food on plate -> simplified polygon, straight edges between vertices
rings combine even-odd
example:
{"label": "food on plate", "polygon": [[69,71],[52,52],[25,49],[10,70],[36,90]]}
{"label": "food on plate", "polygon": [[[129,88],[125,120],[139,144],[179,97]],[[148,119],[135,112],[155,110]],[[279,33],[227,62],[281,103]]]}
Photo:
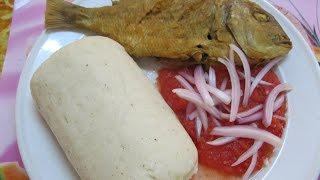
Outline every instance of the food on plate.
{"label": "food on plate", "polygon": [[189,179],[197,170],[198,159],[196,147],[175,115],[156,89],[148,80],[141,70],[121,45],[108,38],[95,36],[84,38],[64,47],[55,53],[46,61],[40,67],[33,76],[31,82],[31,92],[40,113],[49,126],[69,160],[79,175],[81,179]]}
{"label": "food on plate", "polygon": [[[265,166],[269,161],[275,150],[279,149],[282,143],[282,138],[286,122],[287,103],[285,93],[293,88],[289,84],[281,82],[276,73],[272,70],[280,61],[280,59],[274,59],[264,66],[258,66],[250,67],[247,58],[244,54],[237,46],[231,45],[230,50],[231,56],[218,59],[221,64],[208,67],[206,70],[200,65],[186,66],[171,68],[164,68],[159,71],[158,81],[159,91],[163,97],[176,114],[179,119],[197,147],[199,159],[199,172],[194,176],[193,180],[212,179],[247,179],[253,174]],[[241,58],[242,66],[236,66],[233,61],[235,54]]]}
{"label": "food on plate", "polygon": [[[258,64],[267,62],[277,57],[286,55],[292,47],[290,40],[273,16],[268,13],[255,3],[247,0],[146,0],[120,0],[117,4],[110,7],[90,8],[86,8],[59,0],[49,0],[47,3],[46,16],[46,29],[65,28],[76,28],[89,30],[111,38],[123,45],[128,53],[135,57],[145,57],[149,56],[183,60],[193,59],[199,63],[210,63],[217,62],[218,57],[223,57],[228,56],[229,50],[229,44],[238,44],[249,58],[249,64]],[[235,64],[241,64],[240,58],[235,58]]]}
{"label": "food on plate", "polygon": [[21,168],[17,162],[14,162],[10,163],[4,163],[0,164],[0,180],[29,180],[28,176],[24,170],[24,169]]}

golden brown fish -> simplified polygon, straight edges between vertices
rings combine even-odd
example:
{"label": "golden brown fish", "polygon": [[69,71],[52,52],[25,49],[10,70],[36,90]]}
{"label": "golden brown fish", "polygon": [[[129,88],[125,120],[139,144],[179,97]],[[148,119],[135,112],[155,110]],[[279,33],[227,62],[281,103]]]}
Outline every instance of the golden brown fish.
{"label": "golden brown fish", "polygon": [[292,47],[290,40],[275,19],[269,14],[256,4],[247,0],[121,0],[116,5],[97,8],[86,8],[58,0],[48,0],[46,14],[46,28],[49,29],[71,27],[89,30],[111,38],[117,41],[124,46],[129,54],[135,57],[146,57],[146,56],[185,60],[192,58],[199,62],[215,62],[217,57],[221,57],[228,56],[230,43],[235,43],[239,45],[250,59],[250,64],[256,64],[265,62],[276,57],[286,55]]}

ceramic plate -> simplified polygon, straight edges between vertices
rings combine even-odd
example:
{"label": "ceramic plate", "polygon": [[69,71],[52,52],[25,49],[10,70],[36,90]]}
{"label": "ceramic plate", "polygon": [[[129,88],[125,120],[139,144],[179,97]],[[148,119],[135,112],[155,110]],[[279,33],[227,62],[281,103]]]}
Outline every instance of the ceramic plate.
{"label": "ceramic plate", "polygon": [[[320,113],[319,109],[320,101],[320,75],[318,65],[314,56],[311,50],[303,38],[289,21],[271,5],[264,1],[257,1],[261,6],[273,15],[277,19],[291,39],[293,43],[293,48],[286,58],[277,68],[277,72],[283,81],[291,84],[295,89],[288,94],[288,121],[284,137],[284,144],[271,160],[270,164],[265,168],[256,174],[252,179],[289,179],[293,180],[312,179],[316,179],[320,170]],[[71,180],[79,178],[68,162],[50,130],[37,112],[30,93],[30,79],[35,71],[49,56],[60,48],[70,43],[83,37],[83,33],[67,31],[62,31],[58,32],[47,32],[42,34],[30,53],[27,60],[20,79],[17,96],[16,109],[17,132],[19,148],[26,168],[32,180]],[[111,5],[109,1],[87,1],[80,2],[81,5],[90,6]],[[143,64],[147,76],[154,81],[157,75],[152,67],[145,67],[146,63]]]}

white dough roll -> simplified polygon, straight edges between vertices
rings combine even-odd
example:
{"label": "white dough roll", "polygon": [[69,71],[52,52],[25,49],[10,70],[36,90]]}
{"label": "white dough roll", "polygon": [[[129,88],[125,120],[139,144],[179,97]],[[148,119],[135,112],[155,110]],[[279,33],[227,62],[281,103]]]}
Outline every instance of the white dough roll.
{"label": "white dough roll", "polygon": [[158,179],[163,180],[176,179],[189,179],[197,170],[197,151],[192,141],[172,111],[165,102],[154,86],[150,83],[141,70],[120,44],[108,38],[96,36],[84,38],[62,48],[48,59],[35,73],[31,81],[31,92],[40,113],[49,126],[70,162],[77,172],[82,180],[135,180]]}

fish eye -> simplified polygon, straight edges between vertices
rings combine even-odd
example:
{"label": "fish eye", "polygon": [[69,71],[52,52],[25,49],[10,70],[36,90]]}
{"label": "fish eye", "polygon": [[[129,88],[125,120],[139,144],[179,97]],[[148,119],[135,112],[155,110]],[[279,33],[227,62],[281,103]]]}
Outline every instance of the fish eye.
{"label": "fish eye", "polygon": [[256,20],[260,22],[269,22],[269,18],[270,19],[268,15],[263,13],[258,12],[254,12],[253,15]]}
{"label": "fish eye", "polygon": [[199,48],[203,48],[204,47],[200,44],[199,44],[195,47]]}

